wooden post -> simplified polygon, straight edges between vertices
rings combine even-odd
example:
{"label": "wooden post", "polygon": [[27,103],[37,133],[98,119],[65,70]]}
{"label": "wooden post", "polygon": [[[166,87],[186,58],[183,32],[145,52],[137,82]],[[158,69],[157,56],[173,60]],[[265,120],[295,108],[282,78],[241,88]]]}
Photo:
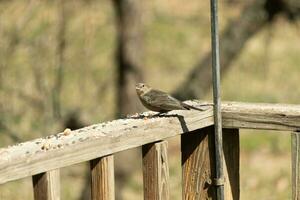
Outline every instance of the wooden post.
{"label": "wooden post", "polygon": [[240,164],[240,156],[239,135],[239,129],[223,129],[223,140],[224,162],[225,160],[224,167],[224,174],[225,180],[224,191],[225,199],[228,200],[236,200],[240,199],[240,168],[239,170]]}
{"label": "wooden post", "polygon": [[[190,200],[216,199],[215,193],[213,185],[214,161],[214,129],[213,126],[205,128],[190,133],[184,134],[181,137],[182,165],[183,191],[183,200]],[[225,160],[224,165],[225,187],[224,186],[226,200],[239,200],[239,138],[238,129],[223,129],[223,147]]]}
{"label": "wooden post", "polygon": [[60,198],[60,176],[59,169],[55,169],[57,170],[54,170],[35,175],[32,177],[34,190],[34,199],[37,200],[59,200]]}
{"label": "wooden post", "polygon": [[143,159],[143,172],[144,194],[144,200],[169,200],[169,172],[167,152],[167,144],[166,140],[161,142],[152,143],[143,145],[142,149]]}
{"label": "wooden post", "polygon": [[190,133],[184,134],[181,137],[182,166],[182,174],[183,200],[192,200],[211,199],[215,199],[215,196],[212,185],[211,175],[214,167],[213,162],[213,155],[214,150],[211,136],[212,137],[214,133],[213,127],[210,127],[202,129]]}
{"label": "wooden post", "polygon": [[291,147],[292,165],[292,200],[299,200],[300,198],[300,178],[299,174],[300,170],[299,164],[300,160],[300,133],[298,132],[295,132],[291,133]]}
{"label": "wooden post", "polygon": [[114,183],[114,162],[113,155],[111,155],[104,157],[95,159],[90,161],[91,175],[91,199],[94,200],[114,200],[115,198]]}

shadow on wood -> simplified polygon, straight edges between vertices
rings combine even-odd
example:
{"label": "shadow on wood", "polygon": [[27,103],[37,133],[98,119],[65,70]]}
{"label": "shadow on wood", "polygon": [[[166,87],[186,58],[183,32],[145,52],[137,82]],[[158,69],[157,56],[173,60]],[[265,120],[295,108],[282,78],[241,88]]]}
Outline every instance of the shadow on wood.
{"label": "shadow on wood", "polygon": [[[181,137],[182,165],[183,186],[183,199],[186,200],[216,199],[213,182],[215,168],[214,163],[214,126],[209,127],[205,128],[188,133],[183,134]],[[239,137],[237,129],[223,129],[223,143],[225,163],[224,164],[224,172],[225,182],[224,187],[225,199],[234,200],[239,199]]]}

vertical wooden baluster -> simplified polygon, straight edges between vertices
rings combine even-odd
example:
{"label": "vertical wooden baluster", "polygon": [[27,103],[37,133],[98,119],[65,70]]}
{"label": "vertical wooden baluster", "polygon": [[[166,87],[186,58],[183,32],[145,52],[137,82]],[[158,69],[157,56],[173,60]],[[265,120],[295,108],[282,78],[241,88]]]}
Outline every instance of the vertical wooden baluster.
{"label": "vertical wooden baluster", "polygon": [[90,161],[91,175],[91,199],[94,200],[114,200],[115,198],[114,181],[114,160],[113,155],[111,155],[104,157],[95,159]]}
{"label": "vertical wooden baluster", "polygon": [[182,135],[181,138],[182,167],[182,174],[183,200],[192,200],[211,199],[215,195],[213,190],[211,177],[213,166],[213,159],[214,151],[212,137],[214,133],[213,127],[206,128]]}
{"label": "vertical wooden baluster", "polygon": [[[207,127],[190,133],[184,134],[181,137],[182,164],[183,194],[183,200],[216,199],[213,183],[214,163],[214,142],[213,144],[214,131],[214,127]],[[239,199],[239,133],[238,129],[223,129],[223,144],[225,163],[224,162],[225,190],[225,199],[228,200],[234,199],[235,200]]]}
{"label": "vertical wooden baluster", "polygon": [[167,148],[167,144],[166,140],[161,142],[152,143],[143,145],[142,149],[143,159],[143,172],[144,194],[144,200],[169,200],[169,170],[168,163]]}
{"label": "vertical wooden baluster", "polygon": [[240,154],[239,133],[239,129],[223,129],[223,141],[224,159],[225,163],[224,164],[224,174],[225,180],[224,191],[224,195],[226,200],[236,200],[240,199]]}
{"label": "vertical wooden baluster", "polygon": [[32,177],[34,190],[34,199],[37,200],[59,200],[60,198],[60,176],[59,169],[55,169],[57,170],[53,170],[39,174],[35,175]]}

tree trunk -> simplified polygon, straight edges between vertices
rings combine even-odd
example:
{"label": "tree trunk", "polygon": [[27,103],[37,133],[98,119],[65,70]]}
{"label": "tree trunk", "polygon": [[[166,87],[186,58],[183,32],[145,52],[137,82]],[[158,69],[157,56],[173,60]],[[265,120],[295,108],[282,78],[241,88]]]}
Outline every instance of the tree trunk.
{"label": "tree trunk", "polygon": [[142,11],[141,8],[141,1],[137,0],[113,0],[117,23],[118,32],[116,57],[117,67],[116,94],[116,98],[117,112],[116,110],[117,117],[123,116],[130,113],[137,112],[140,104],[136,96],[135,87],[135,83],[142,80],[141,68],[142,70],[142,58],[143,54],[142,43],[141,16]]}
{"label": "tree trunk", "polygon": [[61,92],[63,83],[64,69],[64,64],[65,44],[66,44],[65,37],[66,21],[65,10],[65,0],[58,0],[58,22],[56,40],[57,41],[56,48],[56,67],[55,71],[54,84],[52,90],[52,104],[53,116],[56,120],[61,118]]}

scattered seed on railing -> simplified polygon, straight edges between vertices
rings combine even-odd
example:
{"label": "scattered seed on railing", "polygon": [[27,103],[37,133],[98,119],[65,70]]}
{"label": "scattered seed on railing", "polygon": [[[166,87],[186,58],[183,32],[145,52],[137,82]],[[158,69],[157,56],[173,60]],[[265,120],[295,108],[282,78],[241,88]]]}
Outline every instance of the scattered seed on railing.
{"label": "scattered seed on railing", "polygon": [[66,128],[63,133],[65,136],[70,135],[72,131],[70,130],[72,129]]}
{"label": "scattered seed on railing", "polygon": [[41,148],[43,150],[49,150],[51,146],[49,143],[45,143]]}
{"label": "scattered seed on railing", "polygon": [[46,139],[50,139],[54,137],[54,135],[50,135],[46,137]]}

